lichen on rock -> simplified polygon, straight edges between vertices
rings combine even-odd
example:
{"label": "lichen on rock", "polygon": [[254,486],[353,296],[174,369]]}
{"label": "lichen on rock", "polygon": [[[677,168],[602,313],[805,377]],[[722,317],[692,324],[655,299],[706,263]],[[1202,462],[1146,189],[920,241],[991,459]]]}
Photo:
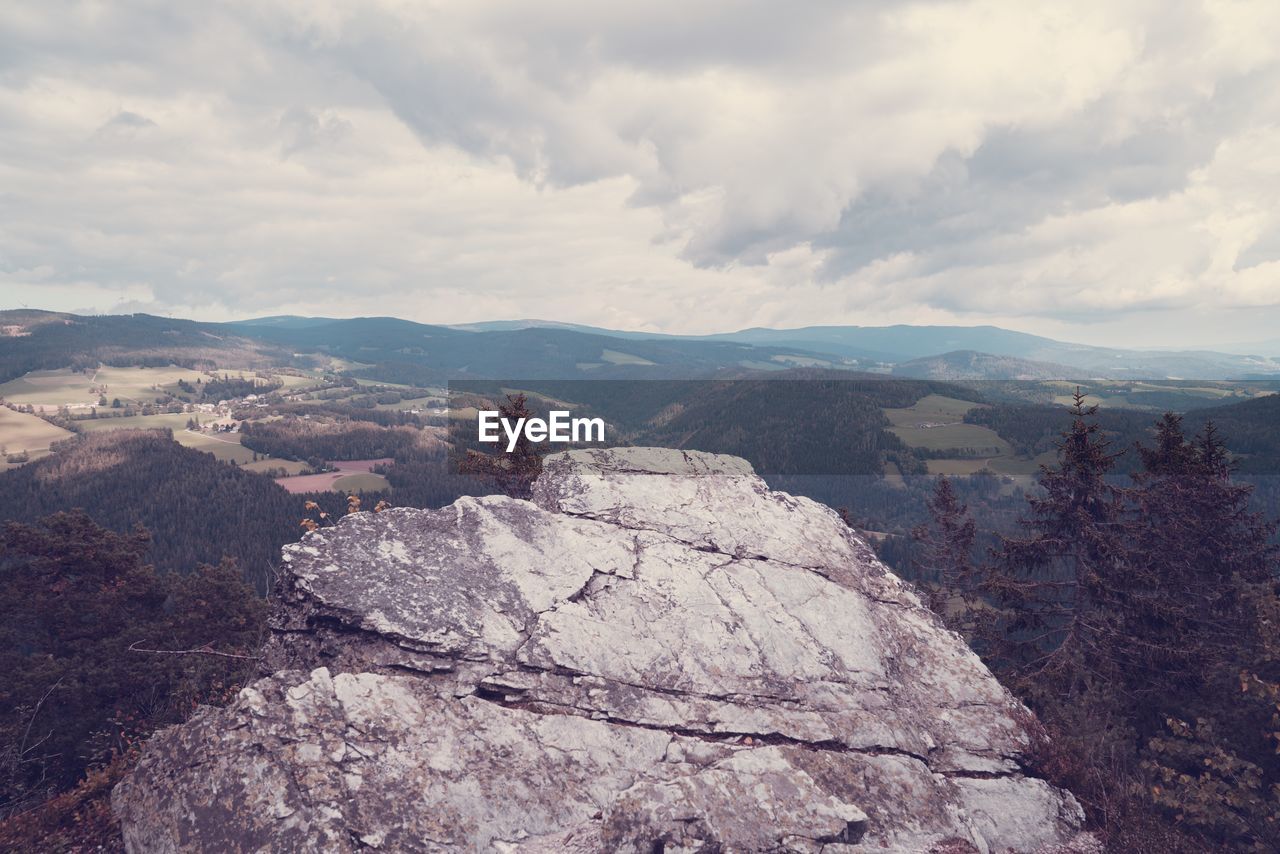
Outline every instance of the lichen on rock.
{"label": "lichen on rock", "polygon": [[464,498],[443,509],[354,514],[287,547],[263,676],[224,709],[202,709],[188,723],[157,733],[112,799],[130,851],[378,850],[609,851],[1091,851],[1074,798],[1023,771],[1030,716],[828,507],[769,489],[742,460],[704,453],[631,448],[567,452],[548,459],[530,502],[502,497]]}

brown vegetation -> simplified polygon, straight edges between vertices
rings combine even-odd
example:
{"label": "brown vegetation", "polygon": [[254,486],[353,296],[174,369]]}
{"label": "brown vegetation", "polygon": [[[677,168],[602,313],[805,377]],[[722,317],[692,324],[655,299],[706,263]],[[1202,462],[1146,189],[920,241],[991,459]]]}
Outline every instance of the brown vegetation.
{"label": "brown vegetation", "polygon": [[150,540],[144,530],[121,536],[97,525],[84,513],[57,513],[32,525],[9,522],[0,538],[0,671],[7,675],[0,689],[0,819],[0,839],[24,839],[28,847],[48,850],[69,849],[110,833],[104,795],[142,738],[161,726],[186,719],[198,704],[226,702],[250,674],[263,629],[265,605],[242,580],[233,563],[196,567],[190,574],[158,573],[143,560]]}

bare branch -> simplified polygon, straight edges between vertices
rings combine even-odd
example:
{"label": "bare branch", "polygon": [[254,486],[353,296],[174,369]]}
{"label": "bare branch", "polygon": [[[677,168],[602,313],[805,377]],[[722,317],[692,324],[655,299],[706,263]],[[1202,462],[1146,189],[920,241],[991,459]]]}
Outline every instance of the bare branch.
{"label": "bare branch", "polygon": [[27,723],[19,748],[19,756],[24,756],[31,749],[37,747],[52,735],[52,731],[29,749],[26,746],[34,722],[43,704],[65,678],[65,674],[57,679],[45,692],[34,707]]}
{"label": "bare branch", "polygon": [[136,641],[128,647],[128,651],[156,654],[179,655],[207,655],[227,658],[247,660],[259,660],[261,656],[232,653],[217,651],[210,648],[210,644],[206,644],[201,647],[187,650],[166,650],[141,648],[136,645],[142,641]]}

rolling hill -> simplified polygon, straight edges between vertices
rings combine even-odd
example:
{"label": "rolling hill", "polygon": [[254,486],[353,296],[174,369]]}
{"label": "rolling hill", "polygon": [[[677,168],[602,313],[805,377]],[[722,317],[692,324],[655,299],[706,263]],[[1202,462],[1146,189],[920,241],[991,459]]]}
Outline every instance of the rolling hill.
{"label": "rolling hill", "polygon": [[240,335],[221,325],[141,314],[92,316],[24,310],[0,312],[0,383],[19,377],[31,371],[72,367],[95,368],[99,363],[120,366],[164,366],[175,364],[185,367],[254,368],[288,363],[293,359],[288,351],[249,336]]}
{"label": "rolling hill", "polygon": [[296,539],[303,498],[292,496],[266,476],[245,471],[217,460],[214,456],[178,445],[167,430],[122,430],[91,433],[63,443],[53,455],[0,474],[0,519],[29,522],[54,512],[83,508],[104,526],[124,533],[141,524],[152,534],[148,560],[164,571],[189,572],[199,563],[217,564],[225,555],[237,559],[246,577],[264,591],[268,588],[281,545]]}
{"label": "rolling hill", "polygon": [[894,326],[884,327],[831,326],[790,329],[751,329],[707,336],[682,336],[620,331],[545,321],[498,321],[455,326],[425,324],[389,317],[338,319],[278,315],[228,323],[206,323],[140,314],[91,317],[39,311],[0,311],[0,382],[39,369],[116,364],[211,366],[221,368],[302,367],[340,358],[355,375],[387,382],[423,385],[457,378],[604,379],[629,378],[700,378],[731,371],[776,371],[799,367],[888,372],[917,377],[956,380],[1075,378],[1232,380],[1280,377],[1280,359],[1200,351],[1144,351],[1073,344],[995,327]]}
{"label": "rolling hill", "polygon": [[[816,326],[787,329],[756,328],[704,336],[670,336],[578,327],[574,329],[634,340],[666,340],[671,339],[727,342],[807,351],[841,359],[859,361],[864,369],[872,363],[897,364],[956,352],[967,351],[1063,366],[1071,376],[1158,379],[1252,379],[1280,376],[1280,357],[1195,350],[1144,350],[1076,344],[992,326],[930,326],[898,325],[881,327],[841,326]],[[513,321],[496,324],[473,324],[473,328],[540,328],[545,321]],[[1279,352],[1268,345],[1260,345],[1260,353]]]}
{"label": "rolling hill", "polygon": [[969,350],[962,350],[911,360],[894,366],[892,372],[896,376],[949,381],[1000,380],[1042,380],[1065,379],[1078,375],[1078,370],[1067,366],[1008,356],[1001,356]]}

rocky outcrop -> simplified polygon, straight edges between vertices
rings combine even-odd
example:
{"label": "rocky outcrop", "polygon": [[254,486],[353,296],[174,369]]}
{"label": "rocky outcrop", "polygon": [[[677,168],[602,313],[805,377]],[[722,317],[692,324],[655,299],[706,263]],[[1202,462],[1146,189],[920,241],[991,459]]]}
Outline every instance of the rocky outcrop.
{"label": "rocky outcrop", "polygon": [[206,710],[151,739],[134,773],[115,790],[114,805],[131,851],[327,850],[664,851],[1091,851],[1074,799],[1022,770],[1031,717],[829,508],[769,489],[741,459],[647,448],[563,453],[549,459],[531,501],[468,497],[436,512],[405,509],[355,514],[288,547],[263,677],[226,708]]}

